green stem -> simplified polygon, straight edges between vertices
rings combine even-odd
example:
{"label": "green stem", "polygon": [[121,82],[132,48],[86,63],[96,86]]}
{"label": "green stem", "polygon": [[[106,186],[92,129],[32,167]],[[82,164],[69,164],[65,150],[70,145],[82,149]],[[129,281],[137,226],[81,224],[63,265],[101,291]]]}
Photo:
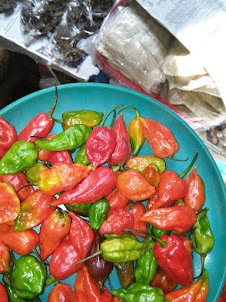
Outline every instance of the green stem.
{"label": "green stem", "polygon": [[114,109],[114,112],[113,117],[108,127],[106,128],[111,129],[114,123],[116,115],[116,111]]}
{"label": "green stem", "polygon": [[63,122],[63,120],[58,119],[51,117],[52,120],[58,123],[62,124]]}
{"label": "green stem", "polygon": [[57,103],[58,95],[57,86],[55,86],[55,96],[53,104],[50,109],[48,113],[46,114],[51,117],[52,117],[52,115],[55,109]]}
{"label": "green stem", "polygon": [[135,110],[136,115],[136,119],[139,119],[141,116],[138,110],[136,110],[138,109],[131,105],[125,105],[127,106],[123,106],[118,112],[118,113],[122,110],[126,108],[133,108],[131,109]]}
{"label": "green stem", "polygon": [[102,121],[99,125],[99,127],[103,126],[106,120],[111,113],[116,109],[120,107],[122,107],[122,105],[118,105],[113,108],[107,113]]}
{"label": "green stem", "polygon": [[172,156],[170,156],[167,158],[177,161],[187,161],[188,159],[189,158],[183,159],[178,159]]}
{"label": "green stem", "polygon": [[75,263],[73,264],[76,265],[82,263],[88,260],[93,258],[102,254],[102,251],[100,250],[95,253],[79,261],[78,261]]}
{"label": "green stem", "polygon": [[205,261],[206,255],[203,256],[202,254],[201,259],[201,270],[200,274],[196,277],[193,278],[193,280],[200,278],[203,274],[204,270]]}
{"label": "green stem", "polygon": [[183,171],[185,172],[183,172],[179,175],[179,179],[180,177],[181,179],[185,177],[185,176],[189,171],[196,160],[198,156],[198,153],[196,152],[191,162],[188,167]]}

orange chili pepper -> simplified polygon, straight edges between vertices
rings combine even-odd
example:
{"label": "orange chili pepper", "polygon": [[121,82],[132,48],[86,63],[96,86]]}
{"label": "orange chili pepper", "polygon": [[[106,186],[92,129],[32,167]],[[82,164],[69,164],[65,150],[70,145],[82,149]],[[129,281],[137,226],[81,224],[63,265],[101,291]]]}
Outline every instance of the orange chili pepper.
{"label": "orange chili pepper", "polygon": [[75,293],[68,284],[67,284],[60,283],[56,284],[50,293],[48,297],[48,302],[63,302],[61,301],[68,302],[77,302],[76,294]]}
{"label": "orange chili pepper", "polygon": [[[127,209],[131,207],[131,209],[128,211],[133,215],[134,219],[133,229],[136,230],[147,233],[147,223],[143,221],[142,222],[140,218],[146,213],[146,210],[143,204],[140,203],[133,206],[129,205],[125,208]],[[144,238],[148,237],[140,232],[139,236]],[[131,232],[135,235],[137,235],[137,232]]]}
{"label": "orange chili pepper", "polygon": [[148,182],[155,187],[157,187],[160,181],[160,174],[158,173],[158,169],[156,165],[154,164],[150,164],[150,165],[146,167],[142,172],[141,170],[141,175],[143,175]]}
{"label": "orange chili pepper", "polygon": [[10,259],[11,260],[10,256],[9,249],[5,244],[4,242],[0,240],[0,272],[1,274],[6,272],[11,269],[11,263]]}
{"label": "orange chili pepper", "polygon": [[127,198],[131,200],[138,201],[144,200],[151,197],[155,192],[155,188],[151,185],[148,182],[138,171],[133,169],[129,169],[118,175],[117,180],[116,186],[117,188],[120,192],[122,194]]}
{"label": "orange chili pepper", "polygon": [[129,201],[129,199],[125,197],[125,196],[121,194],[117,188],[115,188],[112,192],[105,197],[107,199],[109,203],[110,209],[121,208],[125,208]]}
{"label": "orange chili pepper", "polygon": [[84,282],[83,284],[84,278],[84,266],[77,272],[76,281],[74,285],[74,288],[77,299],[78,302],[89,302],[85,292],[84,289]]}

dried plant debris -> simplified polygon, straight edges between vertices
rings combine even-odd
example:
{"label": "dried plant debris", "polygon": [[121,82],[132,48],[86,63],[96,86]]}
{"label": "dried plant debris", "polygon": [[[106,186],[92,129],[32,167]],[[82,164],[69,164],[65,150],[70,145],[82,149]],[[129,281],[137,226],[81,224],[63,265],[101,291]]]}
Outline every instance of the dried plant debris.
{"label": "dried plant debris", "polygon": [[0,3],[0,13],[6,13],[10,12],[15,8],[17,4],[16,0],[1,0]]}

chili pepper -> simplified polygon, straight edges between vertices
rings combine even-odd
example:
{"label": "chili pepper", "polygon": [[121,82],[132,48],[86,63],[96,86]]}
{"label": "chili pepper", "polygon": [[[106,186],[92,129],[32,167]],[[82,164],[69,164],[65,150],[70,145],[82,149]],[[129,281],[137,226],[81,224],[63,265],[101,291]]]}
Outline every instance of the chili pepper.
{"label": "chili pepper", "polygon": [[126,162],[125,167],[130,169],[134,169],[140,172],[142,171],[151,164],[153,164],[158,167],[159,174],[162,174],[165,170],[166,166],[165,165],[165,161],[162,159],[152,156],[137,156],[133,158],[131,158]]}
{"label": "chili pepper", "polygon": [[202,275],[206,255],[211,251],[214,245],[214,236],[212,231],[210,225],[207,214],[208,209],[207,208],[197,214],[197,220],[195,224],[194,225],[194,231],[192,239],[192,242],[194,250],[201,256],[201,260],[202,266],[201,273]]}
{"label": "chili pepper", "polygon": [[150,165],[146,167],[142,172],[141,170],[141,175],[143,175],[148,182],[155,187],[157,187],[160,181],[160,174],[158,173],[158,169],[156,165],[154,164],[150,164]]}
{"label": "chili pepper", "polygon": [[108,162],[111,158],[116,146],[116,138],[114,133],[110,128],[110,126],[108,127],[103,126],[105,121],[111,112],[113,111],[120,106],[120,105],[115,107],[107,113],[105,117],[102,121],[99,127],[94,128],[89,137],[86,143],[86,154],[88,161],[92,163],[95,169],[96,168],[102,164]]}
{"label": "chili pepper", "polygon": [[83,258],[86,257],[89,251],[91,245],[94,239],[94,234],[92,229],[89,224],[86,223],[86,221],[76,215],[72,212],[69,212],[70,217],[71,215],[72,221],[69,235],[71,241],[74,246],[74,247],[78,249],[82,255]]}
{"label": "chili pepper", "polygon": [[203,182],[201,178],[196,171],[198,167],[197,164],[193,169],[191,173],[189,175],[185,180],[186,183],[188,188],[187,192],[183,199],[186,206],[190,206],[192,208],[196,211],[200,211],[205,202],[205,187]]}
{"label": "chili pepper", "polygon": [[130,261],[128,262],[114,263],[120,283],[123,288],[127,288],[133,283],[134,283],[135,278],[134,275],[134,262],[132,261]]}
{"label": "chili pepper", "polygon": [[12,186],[6,183],[4,183],[0,182],[0,224],[7,223],[5,222],[10,222],[16,219],[20,211],[20,201],[16,194],[16,193]]}
{"label": "chili pepper", "polygon": [[197,220],[195,211],[192,208],[184,206],[174,206],[176,207],[164,208],[157,209],[155,210],[151,210],[145,213],[141,219],[143,221],[145,221],[158,228],[164,230],[170,231],[174,231],[179,233],[183,233],[187,231],[195,224],[196,220]]}
{"label": "chili pepper", "polygon": [[7,301],[12,302],[26,302],[26,300],[18,297],[14,288],[10,285],[10,281],[7,279],[9,281],[5,282],[5,279],[8,278],[4,276],[3,279],[4,279],[5,287],[7,291],[8,299]]}
{"label": "chili pepper", "polygon": [[111,209],[108,214],[107,220],[104,221],[99,230],[99,233],[102,235],[106,233],[111,234],[116,234],[123,235],[122,230],[128,228],[130,229],[133,228],[134,223],[134,219],[133,214],[132,214],[124,209],[120,208],[116,208],[118,209]]}
{"label": "chili pepper", "polygon": [[152,209],[153,205],[154,205],[158,198],[158,194],[157,190],[159,189],[157,189],[155,194],[149,199],[148,200],[146,206],[146,207],[148,211]]}
{"label": "chili pepper", "polygon": [[31,229],[23,231],[19,231],[15,232],[14,230],[14,226],[10,226],[5,224],[1,224],[3,225],[0,225],[0,240],[1,240],[14,252],[19,255],[27,255],[31,253],[34,248],[38,245],[39,241],[39,236],[35,230]]}
{"label": "chili pepper", "polygon": [[143,256],[138,259],[137,259],[134,270],[135,279],[137,283],[149,284],[152,280],[153,279],[157,269],[158,265],[155,259],[153,252],[154,241],[150,240],[146,240],[147,244],[151,247]]}
{"label": "chili pepper", "polygon": [[25,175],[27,180],[32,184],[36,186],[38,185],[39,176],[39,172],[40,173],[45,170],[49,170],[49,169],[45,164],[38,162],[37,161],[34,165],[25,171]]}
{"label": "chili pepper", "polygon": [[34,192],[34,188],[31,186],[27,186],[23,188],[22,187],[28,184],[29,184],[24,174],[21,172],[22,173],[3,175],[1,177],[1,182],[6,183],[12,186],[16,192],[20,200],[23,201],[32,193]]}
{"label": "chili pepper", "polygon": [[32,143],[24,141],[19,141],[14,143],[11,147],[5,154],[0,161],[0,174],[13,174],[21,172],[29,168],[33,165],[34,165],[37,160],[37,153],[36,148]]}
{"label": "chili pepper", "polygon": [[52,196],[46,194],[39,190],[35,190],[32,194],[27,197],[27,199],[22,202],[20,206],[20,211],[15,221],[14,231],[20,231],[30,229],[38,225],[50,215],[53,211],[53,209],[49,207],[50,203],[52,202],[53,198]]}
{"label": "chili pepper", "polygon": [[152,234],[157,237],[159,238],[163,235],[168,235],[169,233],[169,231],[163,230],[160,229],[153,226],[152,227]]}
{"label": "chili pepper", "polygon": [[1,302],[8,302],[8,297],[6,289],[4,285],[0,282],[0,292]]}
{"label": "chili pepper", "polygon": [[181,239],[175,235],[164,235],[159,238],[168,244],[166,247],[162,247],[160,243],[158,242],[155,243],[153,248],[154,256],[159,266],[163,269],[170,279],[178,283],[183,286],[191,285],[193,281],[193,272],[192,257],[190,253],[186,249]]}
{"label": "chili pepper", "polygon": [[89,302],[86,294],[84,288],[84,283],[83,285],[84,278],[84,274],[85,266],[84,266],[77,272],[76,281],[74,285],[74,289],[77,299],[78,302]]}
{"label": "chili pepper", "polygon": [[183,287],[174,291],[170,292],[165,295],[165,298],[169,300],[174,302],[185,301],[189,301],[193,302],[198,301],[206,301],[206,299],[208,292],[208,282],[209,284],[208,274],[207,270],[204,270],[204,274],[199,278],[199,280],[189,286]]}
{"label": "chili pepper", "polygon": [[223,289],[217,302],[225,302],[226,298],[226,280],[223,288]]}
{"label": "chili pepper", "polygon": [[114,302],[114,301],[113,297],[108,289],[104,286],[103,288],[103,292],[101,294],[101,302]]}
{"label": "chili pepper", "polygon": [[40,148],[52,151],[72,150],[77,148],[81,146],[86,142],[91,130],[91,128],[87,127],[89,126],[76,124],[49,140],[35,140],[35,144]]}
{"label": "chili pepper", "polygon": [[2,150],[0,158],[6,153],[17,140],[17,133],[14,127],[5,120],[4,118],[0,117],[0,149]]}
{"label": "chili pepper", "polygon": [[[12,265],[11,266],[11,261],[9,249],[5,244],[4,242],[0,240],[0,274],[6,273],[6,272],[10,270]],[[1,287],[0,288],[0,293],[1,291]],[[1,282],[0,284],[1,285]]]}
{"label": "chili pepper", "polygon": [[56,278],[55,278],[49,273],[46,279],[45,283],[45,287],[46,287],[58,281]]}
{"label": "chili pepper", "polygon": [[62,121],[60,121],[64,130],[68,129],[70,127],[75,124],[84,124],[90,127],[94,127],[98,125],[101,121],[103,116],[103,113],[101,112],[92,111],[88,110],[80,110],[78,111],[67,111],[62,114]]}
{"label": "chili pepper", "polygon": [[[38,152],[38,160],[45,162],[47,161],[50,155],[53,151],[42,149],[39,151]],[[56,136],[57,135],[59,134],[52,134],[48,136],[47,135],[46,139],[49,140]]]}
{"label": "chili pepper", "polygon": [[66,204],[65,205],[65,206],[68,211],[71,211],[78,215],[86,217],[89,217],[89,213],[90,205],[91,207],[92,203],[75,203],[69,204],[70,203]]}
{"label": "chili pepper", "polygon": [[183,199],[178,199],[174,201],[172,205],[173,206],[185,206],[184,201],[183,203]]}
{"label": "chili pepper", "polygon": [[87,177],[89,173],[92,168],[91,166],[87,166],[79,163],[73,164],[68,164],[61,162],[54,164],[49,170],[44,170],[39,174],[38,179],[38,186],[41,191],[49,195],[54,195],[59,192],[71,190],[79,183],[85,178]]}
{"label": "chili pepper", "polygon": [[98,283],[93,280],[90,275],[86,266],[84,266],[83,270],[84,278],[83,282],[84,290],[86,294],[87,298],[89,302],[96,302],[101,301],[100,287]]}
{"label": "chili pepper", "polygon": [[117,178],[117,182],[116,186],[117,188],[120,192],[122,194],[127,198],[131,200],[137,201],[144,200],[151,197],[155,192],[155,188],[147,182],[147,181],[137,170],[133,169],[129,169],[120,174]]}
{"label": "chili pepper", "polygon": [[52,276],[58,280],[62,280],[67,278],[75,273],[81,268],[83,264],[80,264],[75,266],[74,263],[82,258],[82,251],[78,251],[74,246],[71,241],[69,235],[65,236],[59,245],[55,250],[52,255],[49,264],[49,270]]}
{"label": "chili pepper", "polygon": [[149,285],[140,283],[132,283],[127,289],[123,289],[121,288],[117,290],[111,290],[112,295],[119,297],[121,299],[126,302],[143,302],[141,301],[150,302],[164,302],[164,295],[161,289],[159,288],[155,288]]}
{"label": "chili pepper", "polygon": [[68,302],[77,302],[76,294],[75,293],[68,284],[67,284],[60,283],[56,284],[50,293],[48,297],[48,302],[63,302],[61,301]]}
{"label": "chili pepper", "polygon": [[110,209],[121,208],[125,208],[129,201],[129,199],[125,197],[125,196],[121,194],[117,188],[114,188],[112,192],[108,194],[105,198],[107,199],[109,203]]}
{"label": "chili pepper", "polygon": [[89,223],[93,230],[99,230],[102,224],[105,220],[110,209],[108,201],[105,199],[100,199],[91,205],[89,209]]}
{"label": "chili pepper", "polygon": [[15,267],[11,274],[10,281],[12,286],[15,290],[16,293],[19,298],[28,299],[33,299],[37,296],[42,293],[46,277],[46,266],[35,257],[31,255],[25,255],[27,256],[22,256],[17,260],[15,262]]}
{"label": "chili pepper", "polygon": [[104,234],[104,235],[107,239],[114,238],[129,238],[135,240],[137,240],[137,237],[133,234],[131,232],[127,232],[121,235],[115,234]]}
{"label": "chili pepper", "polygon": [[184,235],[180,234],[178,235],[177,235],[182,241],[186,250],[191,254],[192,254],[192,244],[191,240],[185,237]]}
{"label": "chili pepper", "polygon": [[155,156],[160,158],[164,158],[172,156],[178,151],[179,147],[179,146],[172,133],[171,130],[162,124],[154,120],[141,118],[140,119],[142,126],[144,136],[151,148],[154,155]]}
{"label": "chili pepper", "polygon": [[[99,283],[102,288],[103,284],[111,272],[113,267],[112,263],[108,262],[103,259],[102,255],[99,255],[95,257],[86,261],[86,266],[90,275],[95,281]],[[89,250],[88,256],[100,250],[100,244],[105,240],[104,236],[101,236],[97,230],[94,230],[94,239]]]}
{"label": "chili pepper", "polygon": [[86,144],[84,144],[84,145],[80,147],[75,156],[74,162],[77,163],[81,163],[86,165],[90,164],[89,160],[87,159],[86,152]]}
{"label": "chili pepper", "polygon": [[35,140],[36,139],[32,136],[38,136],[44,138],[50,133],[54,125],[54,120],[51,118],[55,108],[57,101],[57,88],[56,86],[55,94],[55,98],[52,106],[47,114],[43,112],[40,113],[30,120],[29,122],[23,129],[20,133],[18,137],[18,140],[31,142],[32,144]]}
{"label": "chili pepper", "polygon": [[[141,218],[146,212],[145,206],[143,204],[139,203],[131,206],[130,205],[125,208],[130,210],[128,211],[133,215],[134,219],[133,229],[136,230],[144,232],[147,232],[147,223],[143,221],[141,221]],[[146,238],[146,235],[141,234],[140,236],[144,238]],[[138,234],[136,232],[132,234],[136,234],[134,235]],[[130,208],[132,209],[129,209]]]}
{"label": "chili pepper", "polygon": [[163,270],[161,267],[158,267],[153,279],[150,284],[151,286],[155,287],[160,288],[163,290],[164,294],[168,293],[172,291],[177,287],[177,283],[171,280]]}
{"label": "chili pepper", "polygon": [[71,159],[71,154],[69,150],[64,150],[60,151],[52,151],[48,158],[48,163],[49,161],[50,165],[55,165],[53,164],[64,162],[62,163],[69,164],[73,164],[72,157]]}
{"label": "chili pepper", "polygon": [[60,196],[54,203],[52,203],[53,206],[61,204],[70,203],[89,203],[94,202],[102,198],[111,192],[116,185],[116,180],[117,178],[115,173],[109,168],[105,166],[102,166],[97,168],[97,169],[93,171],[80,183],[73,189],[63,193]]}
{"label": "chili pepper", "polygon": [[120,109],[119,112],[123,109],[126,108],[130,108],[134,109],[136,114],[136,118],[131,120],[130,121],[128,127],[128,131],[130,139],[131,146],[133,151],[132,155],[133,157],[137,155],[139,152],[144,143],[145,139],[143,132],[142,125],[140,118],[141,117],[139,112],[135,107],[128,105],[129,106],[125,106]]}
{"label": "chili pepper", "polygon": [[127,132],[126,125],[123,119],[123,113],[122,113],[117,120],[116,120],[112,129],[112,131],[115,135],[116,141],[116,145],[114,150],[109,161],[109,164],[113,166],[119,163],[122,163],[125,159],[126,157],[126,162],[130,157],[132,152],[130,142],[130,138]]}
{"label": "chili pepper", "polygon": [[59,210],[55,210],[52,214],[45,219],[42,224],[40,230],[40,235],[39,233],[40,238],[39,247],[41,259],[43,261],[49,257],[57,247],[60,243],[63,237],[64,237],[69,233],[71,222],[71,220],[69,216],[65,211]]}

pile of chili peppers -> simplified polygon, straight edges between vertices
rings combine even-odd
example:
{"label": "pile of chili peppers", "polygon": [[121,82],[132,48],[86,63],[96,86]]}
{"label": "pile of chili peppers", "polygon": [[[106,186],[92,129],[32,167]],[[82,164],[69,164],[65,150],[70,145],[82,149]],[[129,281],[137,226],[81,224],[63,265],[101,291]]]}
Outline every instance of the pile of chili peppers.
{"label": "pile of chili peppers", "polygon": [[[62,120],[53,118],[57,97],[57,90],[53,106],[48,114],[40,113],[31,120],[19,134],[16,129],[1,117],[0,124],[0,272],[3,276],[0,291],[1,301],[40,301],[39,297],[51,284],[52,288],[47,301],[85,302],[112,301],[132,302],[155,301],[206,301],[208,293],[208,273],[205,267],[205,259],[214,246],[214,238],[208,219],[208,210],[205,206],[205,187],[195,163],[198,154],[188,163],[188,168],[179,175],[174,170],[166,170],[165,157],[175,160],[174,155],[179,150],[179,144],[170,129],[155,120],[142,117],[137,109],[132,106],[115,106],[104,118],[102,113],[86,110],[63,112]],[[194,276],[192,257],[193,250],[200,255],[200,276]],[[129,124],[127,128],[122,110],[135,109],[136,116]],[[113,289],[110,282],[112,270],[116,270],[121,288]],[[146,140],[150,146],[150,156],[144,156],[138,154]],[[62,133],[51,133],[54,123],[62,123]],[[66,279],[72,275],[74,279],[74,287],[68,286]],[[104,125],[111,112],[115,114],[109,126]],[[120,114],[115,121],[116,109]],[[110,291],[105,284],[106,280],[110,286]]]}

